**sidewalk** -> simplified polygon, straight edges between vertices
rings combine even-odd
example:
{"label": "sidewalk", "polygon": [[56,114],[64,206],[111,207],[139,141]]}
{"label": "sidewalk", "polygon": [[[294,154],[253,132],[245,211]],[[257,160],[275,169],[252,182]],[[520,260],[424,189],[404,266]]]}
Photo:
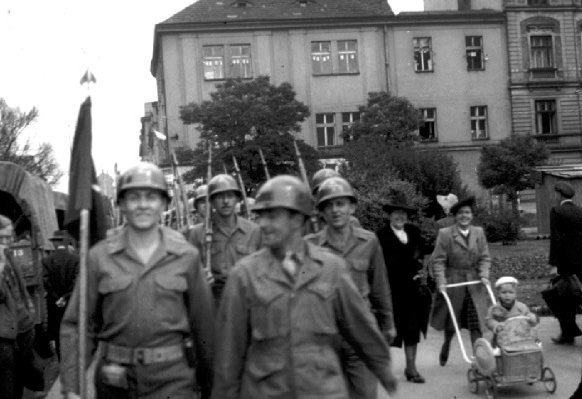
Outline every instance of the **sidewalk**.
{"label": "sidewalk", "polygon": [[[428,334],[427,340],[421,342],[418,349],[418,368],[420,372],[428,381],[424,384],[415,384],[406,382],[403,374],[404,364],[403,350],[392,348],[393,360],[393,370],[399,380],[399,389],[394,398],[403,399],[430,398],[435,399],[465,399],[485,397],[482,388],[478,396],[469,392],[466,374],[469,367],[462,358],[456,338],[452,346],[449,361],[445,367],[441,367],[438,363],[438,355],[442,341],[442,334],[431,329]],[[559,346],[552,343],[550,337],[559,335],[559,329],[557,321],[552,317],[542,317],[539,328],[539,334],[542,339],[544,350],[545,366],[551,367],[556,375],[558,386],[556,393],[552,395],[548,394],[542,384],[535,384],[531,386],[521,384],[499,389],[499,398],[544,398],[565,399],[569,397],[579,383],[581,376],[581,363],[582,341],[580,337],[574,346]],[[47,396],[48,399],[60,399],[60,384],[58,379]],[[463,336],[467,349],[471,354],[468,335],[465,330]],[[377,399],[385,399],[389,397],[381,388]],[[578,317],[578,323],[582,326],[582,316]],[[93,376],[92,369],[88,375]]]}

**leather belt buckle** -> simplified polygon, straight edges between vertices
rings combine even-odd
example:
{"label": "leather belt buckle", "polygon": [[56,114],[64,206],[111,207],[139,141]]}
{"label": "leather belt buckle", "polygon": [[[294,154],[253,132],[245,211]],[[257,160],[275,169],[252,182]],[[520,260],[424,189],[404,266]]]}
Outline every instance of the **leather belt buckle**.
{"label": "leather belt buckle", "polygon": [[133,358],[133,362],[137,364],[144,364],[146,359],[145,358],[145,349],[141,348],[136,348],[135,350],[134,348]]}

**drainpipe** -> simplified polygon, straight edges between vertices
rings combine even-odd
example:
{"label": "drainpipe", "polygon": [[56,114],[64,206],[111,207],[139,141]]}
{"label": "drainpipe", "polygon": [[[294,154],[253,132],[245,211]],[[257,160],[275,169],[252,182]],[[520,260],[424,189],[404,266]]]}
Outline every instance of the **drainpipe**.
{"label": "drainpipe", "polygon": [[391,86],[390,82],[388,57],[387,50],[387,36],[388,32],[387,25],[388,24],[384,23],[383,28],[383,58],[384,64],[383,68],[385,73],[386,85],[386,91],[390,93]]}

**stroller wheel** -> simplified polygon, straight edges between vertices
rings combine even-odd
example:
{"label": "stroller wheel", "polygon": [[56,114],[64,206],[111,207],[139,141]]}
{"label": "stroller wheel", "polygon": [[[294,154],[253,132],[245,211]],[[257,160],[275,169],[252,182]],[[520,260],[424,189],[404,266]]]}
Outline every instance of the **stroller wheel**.
{"label": "stroller wheel", "polygon": [[497,385],[493,378],[491,377],[487,377],[485,381],[486,382],[485,391],[486,398],[491,399],[497,399],[498,397]]}
{"label": "stroller wheel", "polygon": [[476,394],[478,393],[479,389],[479,381],[476,374],[474,369],[473,368],[469,368],[467,372],[467,378],[469,385],[469,389],[471,393]]}
{"label": "stroller wheel", "polygon": [[549,393],[555,393],[555,392],[557,388],[557,381],[554,373],[551,368],[547,367],[544,367],[542,371],[542,375],[541,379],[546,389]]}

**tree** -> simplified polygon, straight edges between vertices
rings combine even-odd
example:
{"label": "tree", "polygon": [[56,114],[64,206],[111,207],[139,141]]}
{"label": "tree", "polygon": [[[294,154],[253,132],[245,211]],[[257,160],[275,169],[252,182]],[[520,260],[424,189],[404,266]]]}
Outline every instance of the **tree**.
{"label": "tree", "polygon": [[[295,98],[296,94],[289,83],[283,83],[279,86],[271,85],[269,76],[260,76],[250,81],[235,79],[227,79],[224,83],[217,85],[216,90],[210,94],[211,99],[200,103],[191,103],[181,107],[180,113],[183,124],[197,124],[201,132],[201,140],[197,148],[189,155],[195,167],[184,175],[185,180],[190,182],[197,178],[206,176],[206,148],[208,140],[214,144],[213,153],[214,171],[232,170],[232,154],[236,157],[242,172],[246,187],[251,189],[266,179],[257,149],[262,148],[271,176],[284,173],[298,174],[293,143],[294,138],[293,134],[301,130],[300,123],[310,115],[308,107]],[[309,175],[319,168],[317,151],[302,141],[297,141],[307,170]]]}
{"label": "tree", "polygon": [[8,106],[4,99],[0,98],[0,161],[12,162],[19,165],[32,174],[41,178],[51,185],[55,185],[62,176],[55,158],[52,146],[48,143],[42,143],[34,150],[29,140],[23,140],[22,133],[29,125],[35,121],[38,116],[38,112],[36,108],[32,108],[29,112],[23,112],[16,108],[12,108]]}
{"label": "tree", "polygon": [[549,158],[549,151],[543,143],[539,143],[529,135],[513,135],[501,141],[498,145],[482,147],[481,159],[478,169],[478,175],[481,185],[487,189],[492,189],[498,194],[506,194],[511,202],[514,213],[518,213],[517,192],[535,187],[534,174],[534,168],[544,163]]}
{"label": "tree", "polygon": [[[355,123],[347,133],[348,139],[344,146],[344,154],[350,169],[355,175],[364,174],[369,180],[388,181],[405,181],[411,183],[424,201],[417,201],[417,205],[423,204],[425,215],[435,216],[442,212],[436,201],[436,195],[453,192],[460,196],[465,192],[455,163],[449,155],[436,150],[423,149],[413,146],[417,137],[416,130],[422,121],[421,114],[406,98],[394,97],[385,92],[369,93],[368,105],[359,108],[362,116],[359,122]],[[387,193],[377,192],[380,197]]]}
{"label": "tree", "polygon": [[381,139],[381,141],[390,141],[394,144],[401,143],[406,143],[412,141],[417,137],[416,132],[423,120],[422,115],[406,98],[394,96],[387,92],[370,92],[367,105],[358,107],[362,118],[353,124],[347,136],[345,141],[357,140],[363,137],[373,137]]}

